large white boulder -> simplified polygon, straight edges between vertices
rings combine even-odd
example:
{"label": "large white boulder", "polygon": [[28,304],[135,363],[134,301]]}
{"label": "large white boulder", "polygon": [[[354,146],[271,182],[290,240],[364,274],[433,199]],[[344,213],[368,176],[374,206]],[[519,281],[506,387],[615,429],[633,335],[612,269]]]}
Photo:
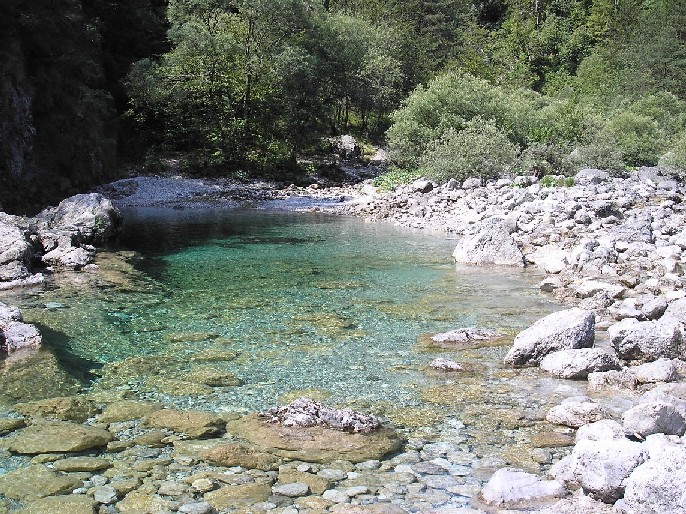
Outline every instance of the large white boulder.
{"label": "large white boulder", "polygon": [[463,264],[488,265],[498,265],[524,267],[524,261],[523,254],[512,237],[508,226],[504,221],[497,219],[487,219],[480,223],[474,235],[464,236],[454,250],[453,255],[455,262]]}
{"label": "large white boulder", "polygon": [[566,349],[588,348],[593,345],[595,333],[594,331],[595,319],[593,312],[575,308],[553,313],[539,320],[530,327],[519,333],[513,342],[513,346],[508,352],[504,360],[504,364],[516,366],[538,365],[545,356],[553,352]]}
{"label": "large white boulder", "polygon": [[584,425],[608,418],[609,414],[601,405],[584,396],[578,396],[565,399],[561,404],[550,409],[546,416],[546,420],[554,424],[563,425],[574,428],[578,428]]}
{"label": "large white boulder", "polygon": [[578,441],[570,455],[562,459],[551,468],[550,475],[555,479],[564,483],[566,487],[573,489],[581,487],[585,493],[598,500],[608,503],[613,503],[623,496],[625,480],[637,466],[646,461],[648,455],[646,449],[639,443],[633,442],[626,439],[619,440],[603,440],[599,441],[587,440]]}
{"label": "large white boulder", "polygon": [[549,354],[543,358],[540,364],[541,369],[559,378],[570,379],[581,379],[585,378],[592,372],[596,372],[614,370],[620,369],[620,365],[616,355],[602,348],[582,348],[578,349],[561,350]]}
{"label": "large white boulder", "polygon": [[671,447],[670,450],[652,458],[634,469],[627,479],[624,498],[620,505],[626,514],[686,514],[686,447]]}
{"label": "large white boulder", "polygon": [[576,434],[576,441],[587,440],[597,441],[610,440],[621,440],[625,438],[624,430],[622,425],[616,421],[611,419],[604,419],[582,426],[581,425]]}
{"label": "large white boulder", "polygon": [[609,327],[607,332],[612,344],[620,359],[637,362],[648,362],[663,358],[677,358],[681,356],[682,334],[679,323],[675,319],[662,317],[661,320],[640,322],[632,318],[627,318]]}
{"label": "large white boulder", "polygon": [[663,433],[669,435],[683,435],[686,430],[686,420],[681,412],[673,405],[669,403],[661,401],[652,401],[645,403],[641,403],[628,410],[623,414],[622,418],[624,430],[627,435],[637,435],[644,438],[650,434]]}

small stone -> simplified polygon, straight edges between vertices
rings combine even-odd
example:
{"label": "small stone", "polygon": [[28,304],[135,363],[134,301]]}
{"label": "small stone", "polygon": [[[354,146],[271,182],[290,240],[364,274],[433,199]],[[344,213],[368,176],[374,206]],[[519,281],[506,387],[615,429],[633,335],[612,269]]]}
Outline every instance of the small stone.
{"label": "small stone", "polygon": [[349,500],[349,496],[345,492],[334,489],[329,489],[323,493],[322,497],[326,500],[328,500],[334,503],[347,503]]}
{"label": "small stone", "polygon": [[326,468],[319,471],[317,475],[327,480],[334,482],[341,481],[347,477],[347,473],[343,470],[331,468]]}
{"label": "small stone", "polygon": [[309,492],[309,487],[307,484],[300,482],[294,482],[296,483],[280,484],[274,485],[272,488],[273,493],[289,497],[298,497],[307,495]]}
{"label": "small stone", "polygon": [[214,511],[212,507],[209,503],[203,502],[196,502],[192,503],[187,503],[180,506],[177,512],[181,514],[210,514]]}
{"label": "small stone", "polygon": [[162,496],[167,496],[176,497],[181,496],[186,493],[188,489],[186,485],[178,482],[172,481],[164,481],[160,486],[157,493]]}
{"label": "small stone", "polygon": [[361,495],[368,494],[370,491],[368,487],[364,486],[353,486],[355,487],[350,487],[344,490],[345,494],[349,496],[350,497],[355,497]]}
{"label": "small stone", "polygon": [[195,480],[191,483],[191,487],[196,491],[201,493],[205,493],[214,490],[217,486],[216,482],[208,478],[200,478]]}
{"label": "small stone", "polygon": [[93,494],[95,501],[101,504],[111,504],[117,500],[117,490],[113,487],[109,485],[103,485],[95,488]]}

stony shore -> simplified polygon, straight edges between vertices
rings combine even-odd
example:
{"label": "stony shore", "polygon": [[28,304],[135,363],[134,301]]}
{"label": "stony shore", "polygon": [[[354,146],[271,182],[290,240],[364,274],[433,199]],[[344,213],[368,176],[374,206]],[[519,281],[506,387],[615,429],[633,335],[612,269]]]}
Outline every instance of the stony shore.
{"label": "stony shore", "polygon": [[[473,476],[473,456],[460,446],[460,426],[454,426],[454,441],[406,440],[391,430],[372,431],[373,437],[337,426],[295,426],[287,419],[307,420],[316,406],[274,422],[255,416],[217,416],[210,413],[164,409],[161,405],[124,397],[80,396],[44,400],[16,406],[14,415],[0,420],[0,444],[7,457],[22,459],[22,466],[0,477],[0,511],[12,511],[21,505],[23,513],[248,513],[271,512],[283,514],[338,512],[351,514],[416,512],[446,514],[541,512],[546,514],[585,513],[686,513],[681,491],[686,483],[686,390],[683,386],[683,337],[686,308],[684,282],[686,222],[681,186],[646,169],[627,179],[614,179],[599,171],[582,172],[572,187],[546,187],[530,176],[482,185],[473,181],[440,186],[421,180],[390,193],[378,193],[370,184],[276,188],[269,184],[249,186],[211,181],[176,179],[128,179],[102,190],[123,208],[149,205],[185,208],[219,205],[327,211],[445,233],[456,239],[455,259],[462,265],[538,266],[549,275],[539,285],[571,308],[544,319],[519,335],[508,355],[506,366],[537,366],[554,376],[574,380],[574,389],[587,380],[589,395],[571,397],[546,415],[558,438],[542,442],[534,458],[550,476],[506,467],[494,473],[487,485]],[[624,397],[627,411],[618,417],[603,405],[603,393]],[[477,330],[438,338],[441,342],[486,336]],[[460,373],[459,361],[434,363],[444,373]],[[361,414],[332,415],[354,427]],[[7,308],[7,318],[20,323],[16,312]],[[526,420],[507,420],[512,428]]]}

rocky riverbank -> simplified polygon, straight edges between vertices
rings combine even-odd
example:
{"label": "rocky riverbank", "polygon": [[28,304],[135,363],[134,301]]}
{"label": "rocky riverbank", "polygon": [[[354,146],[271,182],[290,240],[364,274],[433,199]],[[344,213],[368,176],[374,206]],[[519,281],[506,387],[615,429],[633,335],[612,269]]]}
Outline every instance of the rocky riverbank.
{"label": "rocky riverbank", "polygon": [[[0,510],[33,513],[154,513],[271,512],[284,514],[338,512],[350,514],[420,512],[442,514],[541,512],[546,514],[686,512],[681,495],[685,481],[686,392],[683,387],[684,263],[686,233],[681,186],[646,169],[627,179],[613,179],[603,172],[586,171],[577,176],[574,186],[558,187],[526,176],[487,184],[451,182],[442,187],[421,180],[390,193],[379,193],[369,184],[333,188],[260,185],[254,187],[209,181],[139,178],[116,183],[108,189],[115,203],[124,207],[156,205],[189,208],[212,204],[330,211],[443,232],[456,239],[455,258],[461,265],[537,266],[549,273],[539,286],[573,307],[543,319],[517,336],[502,369],[539,366],[543,372],[569,381],[569,398],[543,415],[547,420],[511,418],[502,410],[492,414],[492,429],[517,437],[518,429],[548,423],[551,431],[541,434],[531,455],[513,455],[482,463],[463,442],[464,425],[455,420],[442,429],[441,437],[405,438],[367,415],[331,409],[306,400],[263,417],[176,410],[106,391],[16,405],[14,414],[2,419],[0,444],[17,469],[0,477]],[[500,335],[482,330],[467,330],[450,337],[435,336],[434,344],[460,349]],[[450,387],[458,387],[463,373],[476,372],[462,363],[446,359],[430,364],[435,373],[444,373]],[[32,228],[40,223],[12,220],[27,227],[26,244],[42,240]],[[21,315],[8,307],[4,311],[7,322],[21,322]],[[524,469],[511,467],[525,461],[535,465]]]}

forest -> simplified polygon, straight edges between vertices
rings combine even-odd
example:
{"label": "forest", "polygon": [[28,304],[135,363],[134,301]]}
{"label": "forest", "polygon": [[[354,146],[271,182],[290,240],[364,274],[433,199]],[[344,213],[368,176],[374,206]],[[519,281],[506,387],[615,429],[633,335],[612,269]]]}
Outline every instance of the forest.
{"label": "forest", "polygon": [[475,176],[488,179],[506,172],[567,175],[582,167],[599,167],[620,175],[633,167],[659,165],[680,178],[686,177],[686,3],[671,0],[79,0],[1,0],[0,11],[0,207],[20,212],[121,174],[127,167],[145,165],[152,171],[164,156],[178,155],[186,172],[239,177],[291,177],[305,171],[304,160],[328,152],[330,137],[351,132],[361,141],[388,145],[392,164],[387,181],[402,181],[423,175],[438,181]]}

